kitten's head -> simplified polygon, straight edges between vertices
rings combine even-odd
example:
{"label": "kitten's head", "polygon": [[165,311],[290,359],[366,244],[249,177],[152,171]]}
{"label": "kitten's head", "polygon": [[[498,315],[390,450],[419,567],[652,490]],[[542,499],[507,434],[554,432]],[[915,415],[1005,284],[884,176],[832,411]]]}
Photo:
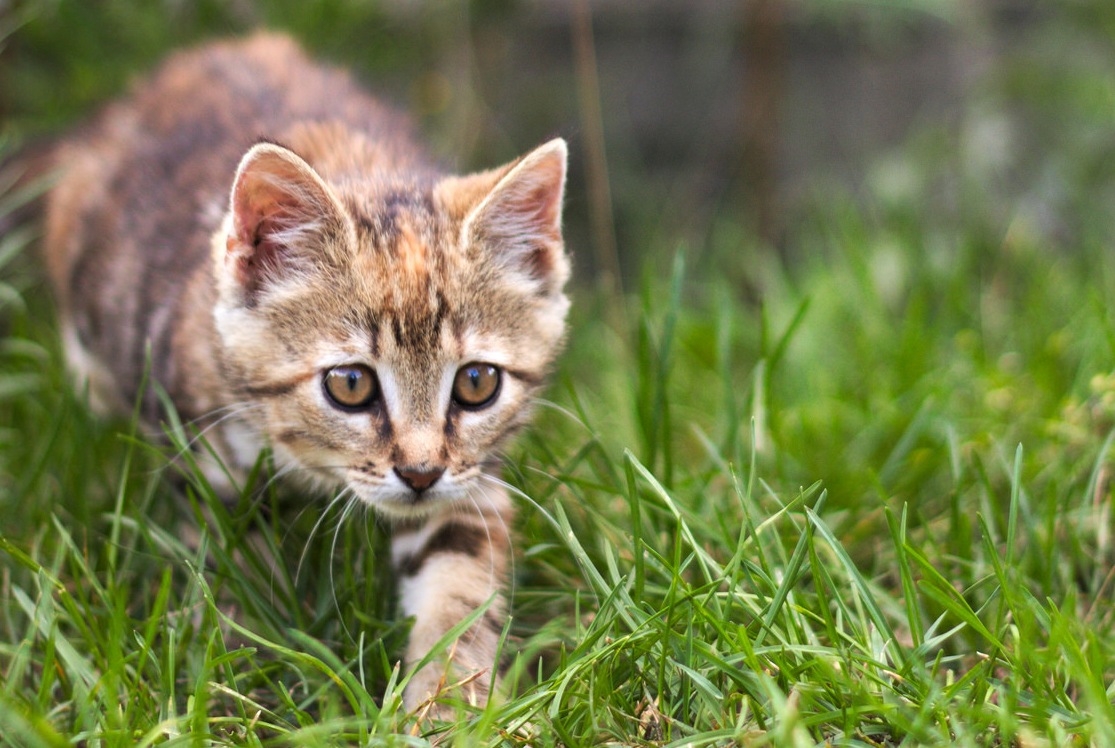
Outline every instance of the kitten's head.
{"label": "kitten's head", "polygon": [[475,501],[482,468],[494,461],[503,442],[526,422],[530,407],[561,344],[568,301],[562,290],[570,271],[559,225],[566,166],[566,144],[558,138],[500,169],[465,177],[390,179],[333,173],[329,181],[292,150],[264,142],[245,154],[234,181],[231,209],[216,249],[218,296],[215,315],[222,346],[223,373],[232,396],[254,405],[247,416],[272,445],[278,461],[333,486],[341,486],[391,517],[419,516],[448,501]]}

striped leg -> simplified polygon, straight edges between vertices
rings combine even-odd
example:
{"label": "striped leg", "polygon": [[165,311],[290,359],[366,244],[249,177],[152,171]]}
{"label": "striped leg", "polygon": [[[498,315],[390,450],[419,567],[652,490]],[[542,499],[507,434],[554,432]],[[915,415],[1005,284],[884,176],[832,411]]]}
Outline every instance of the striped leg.
{"label": "striped leg", "polygon": [[488,606],[480,618],[441,657],[414,674],[404,694],[405,706],[412,711],[428,700],[439,696],[448,686],[464,681],[463,687],[452,695],[479,706],[486,704],[493,671],[496,667],[496,651],[506,616],[503,592],[510,549],[509,529],[512,510],[505,492],[487,489],[486,506],[471,506],[471,513],[460,507],[435,516],[416,529],[396,530],[391,551],[399,577],[404,614],[416,617],[406,652],[406,665],[413,668],[448,631],[480,607]]}

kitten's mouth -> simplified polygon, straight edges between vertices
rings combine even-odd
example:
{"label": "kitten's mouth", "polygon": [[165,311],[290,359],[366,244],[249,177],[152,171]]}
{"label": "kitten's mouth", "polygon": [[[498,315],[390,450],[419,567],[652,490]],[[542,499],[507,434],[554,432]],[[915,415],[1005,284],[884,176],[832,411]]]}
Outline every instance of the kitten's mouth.
{"label": "kitten's mouth", "polygon": [[462,492],[455,488],[437,486],[418,491],[402,486],[393,486],[388,483],[371,483],[357,476],[349,478],[348,487],[358,499],[386,517],[398,519],[416,519],[428,516],[448,504],[461,499]]}

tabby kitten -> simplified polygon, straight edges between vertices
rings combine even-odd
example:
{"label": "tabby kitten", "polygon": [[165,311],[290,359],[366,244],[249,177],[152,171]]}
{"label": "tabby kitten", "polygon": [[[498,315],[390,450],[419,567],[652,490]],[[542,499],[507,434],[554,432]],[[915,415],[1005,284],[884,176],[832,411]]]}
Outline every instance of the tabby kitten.
{"label": "tabby kitten", "polygon": [[[405,659],[413,665],[451,628],[481,606],[487,610],[453,647],[452,663],[435,663],[414,674],[404,698],[412,710],[437,694],[440,684],[478,673],[465,696],[484,703],[506,612],[503,599],[512,506],[498,476],[497,453],[525,421],[563,338],[568,301],[562,290],[570,271],[560,227],[566,160],[565,141],[554,139],[504,167],[468,176],[445,176],[416,144],[407,121],[364,92],[345,73],[313,63],[285,36],[258,35],[245,40],[217,43],[172,56],[153,76],[53,153],[61,176],[47,199],[45,252],[50,278],[60,305],[67,355],[96,407],[124,412],[141,396],[149,423],[160,416],[153,394],[139,392],[146,366],[183,416],[203,428],[234,476],[243,476],[267,445],[281,471],[370,505],[394,524],[392,550],[405,614],[416,617]],[[210,480],[227,483],[225,471],[213,465]]]}

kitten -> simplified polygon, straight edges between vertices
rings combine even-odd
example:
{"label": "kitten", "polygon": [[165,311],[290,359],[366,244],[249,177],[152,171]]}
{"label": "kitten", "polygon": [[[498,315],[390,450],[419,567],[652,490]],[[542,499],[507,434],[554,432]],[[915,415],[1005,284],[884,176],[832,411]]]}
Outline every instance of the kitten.
{"label": "kitten", "polygon": [[[203,428],[234,476],[242,477],[268,445],[280,470],[366,503],[393,522],[392,557],[400,578],[402,608],[416,618],[406,652],[407,664],[418,662],[447,631],[481,606],[487,610],[452,648],[454,662],[432,664],[413,675],[403,699],[411,710],[438,693],[439,684],[476,674],[465,697],[484,703],[506,610],[500,591],[506,577],[512,508],[498,475],[497,453],[522,425],[562,342],[568,302],[562,291],[570,271],[560,228],[566,161],[565,141],[554,139],[504,167],[468,176],[445,176],[416,143],[406,120],[358,88],[345,73],[310,62],[291,40],[277,35],[259,35],[180,53],[53,154],[62,174],[46,201],[45,259],[59,304],[68,358],[96,407],[124,412],[141,396],[146,420],[156,423],[160,409],[152,392],[139,393],[145,369],[168,392],[180,414]],[[227,483],[223,469],[212,467],[210,480]]]}

